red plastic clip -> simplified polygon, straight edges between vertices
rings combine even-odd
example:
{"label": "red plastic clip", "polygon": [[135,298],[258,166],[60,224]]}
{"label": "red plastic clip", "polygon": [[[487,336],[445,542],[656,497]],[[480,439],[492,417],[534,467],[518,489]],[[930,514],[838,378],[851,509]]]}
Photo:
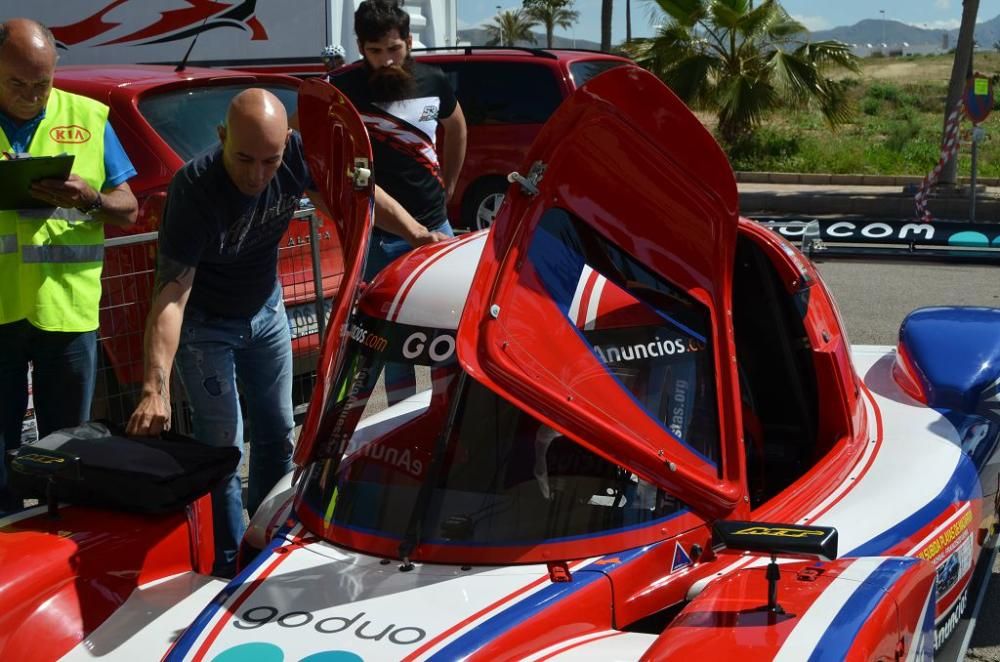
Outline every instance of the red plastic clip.
{"label": "red plastic clip", "polygon": [[554,583],[572,582],[572,579],[567,562],[552,562],[547,565],[549,572],[550,580]]}

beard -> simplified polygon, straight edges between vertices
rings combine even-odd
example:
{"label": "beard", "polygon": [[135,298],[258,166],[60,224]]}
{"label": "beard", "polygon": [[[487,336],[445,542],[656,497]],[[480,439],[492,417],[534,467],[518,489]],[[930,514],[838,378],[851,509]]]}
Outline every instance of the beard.
{"label": "beard", "polygon": [[368,86],[372,101],[377,102],[391,102],[412,97],[416,87],[413,71],[414,60],[408,55],[401,65],[395,65],[374,69],[366,64],[369,73],[368,78]]}

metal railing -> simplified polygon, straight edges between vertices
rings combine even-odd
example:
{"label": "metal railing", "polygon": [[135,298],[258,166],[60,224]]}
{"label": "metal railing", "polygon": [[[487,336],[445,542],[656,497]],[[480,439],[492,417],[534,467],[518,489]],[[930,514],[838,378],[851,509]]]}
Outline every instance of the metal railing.
{"label": "metal railing", "polygon": [[[98,340],[98,363],[91,417],[121,423],[127,421],[139,399],[143,372],[143,339],[155,281],[157,231],[106,239]],[[342,273],[342,261],[336,233],[329,223],[309,208],[297,212],[279,250],[278,268],[293,338],[293,400],[298,414],[303,413],[310,397],[331,299],[339,286]],[[190,433],[190,411],[175,371],[171,386],[174,430]],[[26,442],[34,437],[33,412],[29,411],[21,436]]]}

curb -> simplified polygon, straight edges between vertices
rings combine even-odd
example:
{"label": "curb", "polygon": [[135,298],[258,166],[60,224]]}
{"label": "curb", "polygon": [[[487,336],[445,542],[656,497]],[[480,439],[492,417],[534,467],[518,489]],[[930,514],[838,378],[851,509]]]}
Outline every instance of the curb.
{"label": "curb", "polygon": [[[925,177],[901,175],[897,176],[879,175],[848,174],[797,173],[763,172],[744,172],[738,171],[734,173],[737,182],[746,183],[761,183],[782,184],[860,186],[902,186],[922,183]],[[977,178],[977,184],[985,186],[1000,186],[1000,178]],[[970,185],[970,177],[961,177],[957,182],[962,185]]]}

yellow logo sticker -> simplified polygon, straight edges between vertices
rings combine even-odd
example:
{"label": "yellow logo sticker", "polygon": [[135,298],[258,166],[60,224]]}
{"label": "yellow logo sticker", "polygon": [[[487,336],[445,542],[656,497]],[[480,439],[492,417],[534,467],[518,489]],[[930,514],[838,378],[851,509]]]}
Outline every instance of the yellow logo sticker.
{"label": "yellow logo sticker", "polygon": [[773,527],[755,526],[735,532],[734,535],[767,536],[789,538],[804,538],[812,536],[824,536],[825,532],[821,531],[804,529]]}
{"label": "yellow logo sticker", "polygon": [[21,457],[22,460],[35,462],[41,464],[53,464],[66,462],[64,458],[38,454],[29,454]]}

